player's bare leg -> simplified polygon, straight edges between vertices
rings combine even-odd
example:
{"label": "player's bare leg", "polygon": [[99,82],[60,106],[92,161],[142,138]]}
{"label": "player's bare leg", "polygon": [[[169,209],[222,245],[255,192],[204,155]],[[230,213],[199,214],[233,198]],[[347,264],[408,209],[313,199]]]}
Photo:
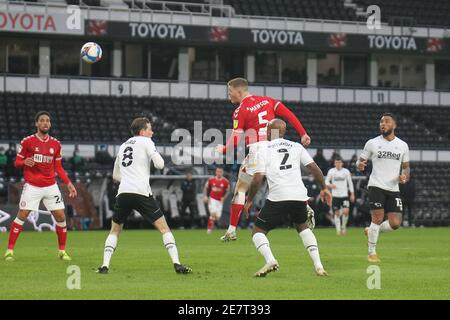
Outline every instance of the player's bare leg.
{"label": "player's bare leg", "polygon": [[342,209],[342,220],[341,231],[341,235],[346,235],[347,231],[347,225],[349,217],[349,208],[346,208]]}
{"label": "player's bare leg", "polygon": [[254,226],[252,234],[252,239],[255,246],[258,251],[264,257],[265,261],[265,265],[253,275],[256,277],[265,277],[268,273],[279,270],[279,265],[272,253],[269,242],[266,235],[267,231],[260,228]]}
{"label": "player's bare leg", "polygon": [[365,233],[368,238],[368,261],[373,263],[380,262],[380,260],[376,252],[376,247],[380,230],[380,225],[382,224],[384,217],[384,209],[371,210],[372,221],[370,227],[365,229]]}
{"label": "player's bare leg", "polygon": [[116,249],[118,240],[120,234],[123,229],[123,224],[118,224],[113,221],[112,221],[111,225],[111,229],[109,234],[105,242],[104,251],[103,263],[101,267],[98,268],[97,272],[103,274],[104,274],[108,273],[111,259],[113,254]]}
{"label": "player's bare leg", "polygon": [[223,241],[237,240],[236,233],[236,229],[239,222],[240,216],[244,206],[245,202],[245,195],[248,190],[250,183],[252,179],[252,176],[244,172],[243,166],[241,166],[239,178],[236,184],[232,200],[231,199],[232,206],[231,204],[230,223],[228,229],[224,236],[221,237],[222,242]]}
{"label": "player's bare leg", "polygon": [[336,231],[336,233],[338,236],[341,235],[341,219],[340,210],[336,210],[334,213],[334,220]]}
{"label": "player's bare leg", "polygon": [[323,266],[321,262],[317,241],[316,237],[310,228],[309,228],[307,223],[306,223],[296,225],[296,229],[299,234],[300,238],[301,238],[305,248],[308,252],[313,263],[315,272],[319,276],[326,276],[328,275]]}
{"label": "player's bare leg", "polygon": [[63,209],[59,210],[52,211],[52,214],[56,222],[56,232],[58,239],[58,246],[59,250],[58,255],[60,259],[66,261],[70,261],[72,260],[70,256],[66,253],[65,249],[67,240],[67,225],[65,217],[65,213]]}
{"label": "player's bare leg", "polygon": [[380,233],[389,232],[397,230],[401,226],[402,220],[402,214],[400,213],[394,212],[390,212],[386,215],[388,215],[388,219],[381,223],[380,228]]}
{"label": "player's bare leg", "polygon": [[191,268],[180,263],[178,252],[175,241],[175,239],[168,225],[164,216],[161,217],[152,224],[160,231],[162,235],[164,246],[165,246],[174,265],[176,273],[185,274],[193,272]]}
{"label": "player's bare leg", "polygon": [[8,242],[8,248],[4,256],[6,261],[14,261],[14,248],[17,240],[19,236],[23,229],[23,226],[29,215],[31,211],[32,210],[19,209],[18,213],[16,217],[11,224]]}

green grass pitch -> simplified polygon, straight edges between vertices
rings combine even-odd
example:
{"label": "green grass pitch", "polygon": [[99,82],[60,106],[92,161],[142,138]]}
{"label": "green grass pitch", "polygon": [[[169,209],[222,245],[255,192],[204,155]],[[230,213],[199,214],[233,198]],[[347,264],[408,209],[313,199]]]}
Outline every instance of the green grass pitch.
{"label": "green grass pitch", "polygon": [[[366,255],[367,250],[366,239],[361,228],[351,228],[346,237],[337,237],[333,229],[316,229],[322,261],[329,274],[326,278],[317,277],[313,272],[311,261],[294,229],[280,229],[272,231],[269,235],[273,252],[280,264],[280,270],[263,278],[254,278],[252,274],[264,264],[263,259],[253,246],[249,230],[239,230],[237,242],[221,243],[218,239],[224,231],[219,229],[208,236],[204,230],[173,230],[182,262],[191,266],[195,272],[186,276],[175,273],[159,233],[155,230],[139,231],[125,230],[122,234],[108,275],[98,275],[93,271],[101,264],[106,231],[69,232],[67,251],[73,256],[73,262],[58,261],[56,253],[56,235],[51,232],[23,232],[18,241],[15,252],[16,262],[0,261],[0,299],[252,299],[450,299],[450,228],[431,228],[403,229],[387,234],[381,234],[377,251],[381,258],[381,289],[368,290],[367,285],[368,277]],[[81,271],[81,290],[69,290],[66,286],[68,276],[66,272],[69,265],[78,265]],[[7,234],[3,233],[0,237],[0,248],[2,255],[6,248]]]}

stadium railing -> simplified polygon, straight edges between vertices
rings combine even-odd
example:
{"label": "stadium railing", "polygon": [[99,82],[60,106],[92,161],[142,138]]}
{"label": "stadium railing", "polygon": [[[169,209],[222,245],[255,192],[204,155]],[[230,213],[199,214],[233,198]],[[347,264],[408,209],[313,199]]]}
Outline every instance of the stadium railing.
{"label": "stadium railing", "polygon": [[[49,93],[60,94],[89,94],[123,96],[149,96],[195,98],[206,99],[227,99],[227,87],[225,82],[210,82],[144,79],[130,78],[122,78],[66,76],[48,76],[0,74],[0,91],[7,92]],[[288,101],[301,101],[339,103],[393,104],[450,106],[450,91],[434,91],[415,89],[402,89],[375,87],[338,87],[265,84],[255,83],[251,85],[251,90],[254,94],[265,95]]]}
{"label": "stadium railing", "polygon": [[[152,22],[174,24],[197,25],[246,28],[258,28],[321,32],[341,32],[345,33],[388,35],[424,37],[447,37],[450,33],[450,27],[422,27],[390,26],[385,23],[381,23],[382,29],[378,30],[369,30],[365,21],[349,21],[318,19],[246,15],[232,15],[221,17],[214,16],[209,12],[195,12],[142,9],[135,9],[116,7],[80,6],[84,12],[83,19],[113,20],[143,22]],[[0,8],[19,10],[31,12],[35,9],[41,13],[66,13],[67,5],[50,2],[40,3],[0,0]],[[227,6],[209,5],[209,8],[224,8]]]}

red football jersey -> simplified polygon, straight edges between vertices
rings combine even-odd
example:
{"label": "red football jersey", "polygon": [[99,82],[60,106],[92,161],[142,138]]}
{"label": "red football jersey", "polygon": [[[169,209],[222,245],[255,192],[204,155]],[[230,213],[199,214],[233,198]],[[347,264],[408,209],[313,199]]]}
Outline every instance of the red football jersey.
{"label": "red football jersey", "polygon": [[25,138],[21,141],[21,145],[16,156],[24,159],[32,157],[36,165],[32,167],[24,166],[23,169],[25,181],[33,186],[42,187],[50,186],[56,183],[55,164],[55,160],[62,160],[61,151],[61,143],[56,139],[48,135],[47,140],[43,140],[35,134],[36,135],[31,135]]}
{"label": "red football jersey", "polygon": [[264,96],[257,96],[249,95],[243,99],[238,108],[234,111],[233,118],[233,129],[243,129],[246,134],[246,145],[260,141],[267,140],[267,126],[269,122],[275,118],[275,111],[280,102],[270,97]]}
{"label": "red football jersey", "polygon": [[229,185],[229,181],[227,179],[223,177],[221,179],[217,179],[214,175],[214,177],[211,177],[208,181],[208,187],[211,191],[210,192],[210,197],[216,200],[220,201],[226,192],[227,189]]}

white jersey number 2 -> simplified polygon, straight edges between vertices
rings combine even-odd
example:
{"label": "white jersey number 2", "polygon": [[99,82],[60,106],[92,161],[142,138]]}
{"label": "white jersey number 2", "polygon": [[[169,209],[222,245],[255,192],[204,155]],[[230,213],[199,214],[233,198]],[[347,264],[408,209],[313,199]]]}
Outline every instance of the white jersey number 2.
{"label": "white jersey number 2", "polygon": [[289,154],[287,149],[279,149],[278,152],[280,153],[284,153],[284,155],[280,166],[280,170],[284,170],[292,168],[292,165],[290,164],[286,164],[289,157]]}

